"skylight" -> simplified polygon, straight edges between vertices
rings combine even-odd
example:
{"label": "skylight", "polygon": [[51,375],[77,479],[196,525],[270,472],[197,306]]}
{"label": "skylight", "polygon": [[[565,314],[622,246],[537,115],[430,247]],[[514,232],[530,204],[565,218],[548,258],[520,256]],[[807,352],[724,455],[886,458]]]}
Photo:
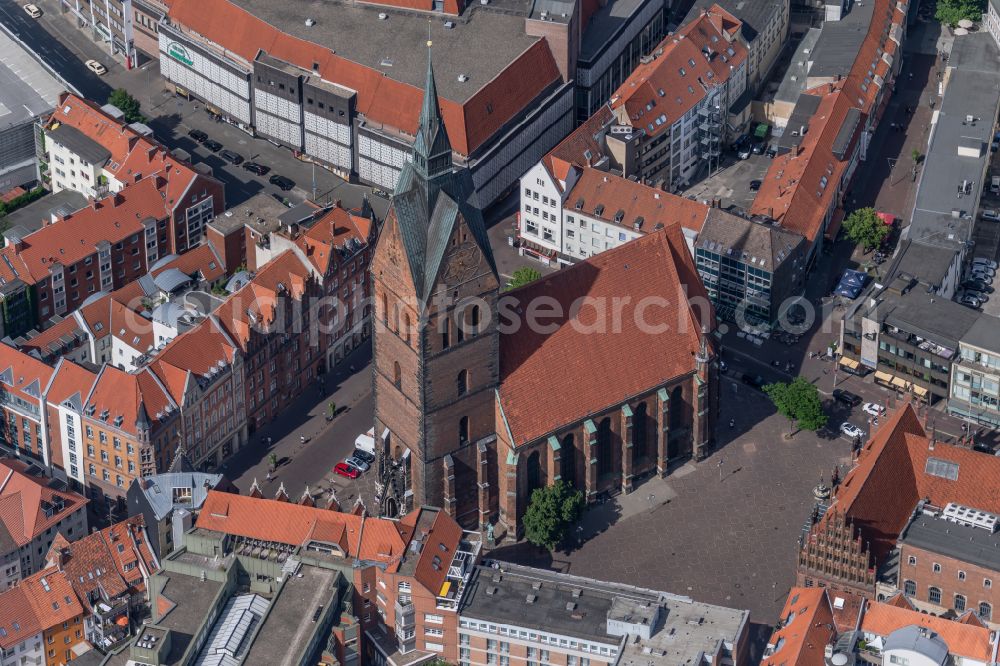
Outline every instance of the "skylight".
{"label": "skylight", "polygon": [[925,473],[942,478],[954,481],[958,479],[959,469],[959,465],[956,463],[935,458],[928,458],[925,467]]}

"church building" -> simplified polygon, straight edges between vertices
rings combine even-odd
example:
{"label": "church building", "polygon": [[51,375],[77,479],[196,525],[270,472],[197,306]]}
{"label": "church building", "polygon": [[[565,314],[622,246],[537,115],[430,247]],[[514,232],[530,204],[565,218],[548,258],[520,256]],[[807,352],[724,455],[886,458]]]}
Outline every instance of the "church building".
{"label": "church building", "polygon": [[584,492],[589,502],[606,493],[630,492],[638,479],[653,474],[667,475],[679,462],[703,457],[711,445],[718,390],[713,312],[679,227],[673,225],[515,290],[504,293],[468,171],[454,166],[451,145],[440,114],[432,66],[429,60],[423,105],[411,159],[403,168],[370,266],[375,312],[373,327],[373,388],[375,399],[375,432],[380,435],[381,513],[396,516],[423,505],[439,505],[468,528],[499,525],[511,539],[522,534],[521,521],[533,490],[562,479]]}

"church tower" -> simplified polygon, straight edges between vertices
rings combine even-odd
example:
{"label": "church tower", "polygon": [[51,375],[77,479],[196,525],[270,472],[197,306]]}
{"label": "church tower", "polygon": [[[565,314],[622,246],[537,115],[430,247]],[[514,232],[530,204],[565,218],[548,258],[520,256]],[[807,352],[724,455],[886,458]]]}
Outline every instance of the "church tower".
{"label": "church tower", "polygon": [[394,515],[424,504],[440,506],[467,526],[479,527],[487,520],[495,504],[489,470],[495,470],[495,392],[499,379],[498,335],[496,317],[499,279],[469,170],[454,166],[452,151],[440,109],[430,54],[419,126],[410,161],[402,169],[371,264],[375,316],[373,330],[373,383],[376,436],[388,435],[380,459],[383,514]]}

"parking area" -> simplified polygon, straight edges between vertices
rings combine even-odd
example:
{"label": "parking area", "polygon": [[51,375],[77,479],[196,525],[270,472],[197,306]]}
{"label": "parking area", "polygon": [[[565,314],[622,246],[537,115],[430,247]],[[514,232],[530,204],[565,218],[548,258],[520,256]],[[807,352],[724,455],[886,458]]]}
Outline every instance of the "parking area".
{"label": "parking area", "polygon": [[[983,186],[983,190],[972,234],[974,245],[969,255],[970,260],[974,258],[980,258],[997,261],[1000,256],[1000,220],[995,219],[1000,208],[1000,183],[996,188],[991,187],[993,175],[1000,176],[1000,153],[994,152],[991,156],[991,163]],[[1000,297],[995,294],[988,294],[988,300],[980,306],[982,311],[993,316],[1000,316]],[[993,283],[994,288],[1000,283]]]}
{"label": "parking area", "polygon": [[751,190],[751,181],[763,180],[772,159],[764,155],[751,154],[749,158],[741,160],[731,152],[727,151],[723,159],[722,168],[715,174],[702,180],[680,194],[700,200],[721,199],[722,208],[735,206],[745,211],[749,209],[757,193]]}

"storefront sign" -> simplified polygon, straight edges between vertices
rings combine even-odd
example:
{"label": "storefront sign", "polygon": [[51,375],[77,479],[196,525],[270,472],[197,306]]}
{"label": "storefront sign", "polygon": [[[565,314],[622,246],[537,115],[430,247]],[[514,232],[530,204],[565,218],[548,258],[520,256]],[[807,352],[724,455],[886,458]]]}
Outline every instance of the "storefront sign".
{"label": "storefront sign", "polygon": [[190,54],[184,46],[176,42],[170,42],[167,46],[167,52],[170,57],[190,67],[194,65],[194,62]]}

